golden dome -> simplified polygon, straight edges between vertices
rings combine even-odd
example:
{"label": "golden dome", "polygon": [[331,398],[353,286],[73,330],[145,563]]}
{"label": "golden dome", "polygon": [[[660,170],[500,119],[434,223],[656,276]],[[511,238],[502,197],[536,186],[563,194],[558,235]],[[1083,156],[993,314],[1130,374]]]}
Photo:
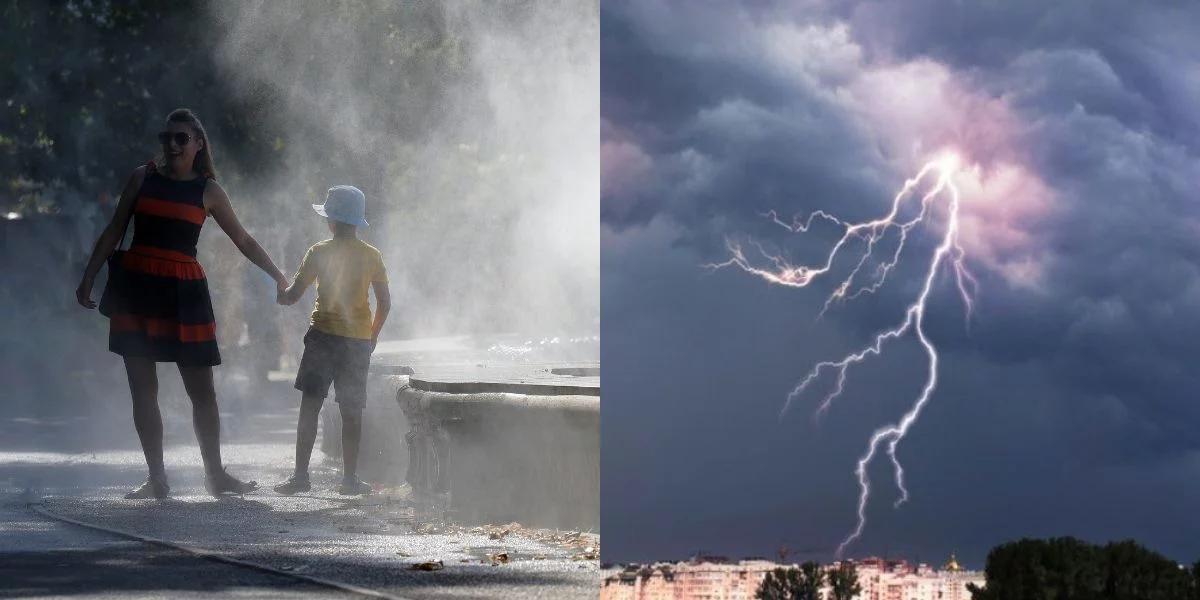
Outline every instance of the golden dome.
{"label": "golden dome", "polygon": [[955,555],[952,553],[948,561],[943,565],[943,570],[948,571],[954,572],[961,571],[962,568],[957,561]]}

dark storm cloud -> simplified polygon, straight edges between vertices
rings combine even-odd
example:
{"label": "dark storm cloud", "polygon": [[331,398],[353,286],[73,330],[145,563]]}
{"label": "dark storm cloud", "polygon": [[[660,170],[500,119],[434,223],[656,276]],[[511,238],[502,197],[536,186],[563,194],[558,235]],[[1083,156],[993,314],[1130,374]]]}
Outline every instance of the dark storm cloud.
{"label": "dark storm cloud", "polygon": [[1160,3],[1149,6],[1140,3],[1072,1],[1047,4],[1033,1],[994,3],[954,3],[922,0],[904,3],[862,2],[844,4],[840,15],[849,19],[865,46],[882,53],[904,56],[930,55],[965,70],[1001,71],[1029,56],[1058,51],[1091,53],[1106,63],[1114,75],[1153,105],[1153,122],[1161,135],[1176,136],[1187,130],[1194,140],[1200,120],[1192,102],[1200,91],[1200,78],[1193,67],[1200,41],[1194,34],[1200,8],[1191,3]]}
{"label": "dark storm cloud", "polygon": [[[922,357],[907,346],[854,372],[846,395],[817,429],[805,419],[812,397],[778,425],[772,413],[809,366],[861,344],[870,330],[894,321],[914,291],[899,272],[882,294],[812,321],[829,288],[794,290],[771,286],[738,272],[705,272],[699,264],[725,259],[724,240],[753,238],[801,260],[838,231],[824,228],[801,240],[759,216],[772,207],[787,216],[824,208],[851,219],[875,216],[916,160],[946,141],[959,144],[992,175],[1008,164],[1030,186],[1003,188],[987,178],[979,193],[1002,207],[968,206],[981,224],[971,265],[983,286],[969,333],[947,280],[935,295],[927,329],[944,352],[939,392],[901,449],[915,498],[900,514],[887,511],[891,492],[886,468],[873,472],[878,496],[859,553],[900,551],[928,558],[956,548],[978,565],[989,546],[1016,535],[1133,536],[1183,561],[1200,557],[1199,532],[1185,507],[1200,496],[1200,406],[1193,400],[1200,383],[1192,364],[1200,354],[1200,37],[1200,7],[1111,3],[1031,3],[859,2],[828,6],[620,4],[602,6],[602,261],[605,356],[610,371],[628,374],[609,386],[604,433],[606,560],[653,558],[703,549],[764,555],[781,542],[831,548],[853,524],[853,464],[872,428],[894,420],[916,389]],[[914,150],[903,144],[931,110],[955,124]],[[947,90],[925,99],[913,81]],[[928,256],[928,240],[905,256]],[[1097,498],[1131,506],[1123,514]]]}
{"label": "dark storm cloud", "polygon": [[[602,28],[602,111],[607,124],[606,149],[610,164],[629,159],[628,154],[637,151],[650,160],[636,185],[622,185],[615,193],[609,184],[624,177],[605,172],[602,217],[612,227],[644,222],[656,211],[666,209],[691,225],[722,217],[739,218],[772,208],[784,211],[795,208],[797,195],[845,198],[851,206],[887,190],[880,181],[871,181],[868,166],[877,161],[877,153],[825,91],[770,74],[750,56],[719,53],[724,27],[707,10],[690,16],[704,32],[695,39],[666,39],[655,45],[627,19],[615,17]],[[687,30],[678,25],[662,35],[683,36]],[[831,169],[831,164],[848,164],[847,170]],[[729,211],[730,203],[747,210]],[[621,144],[636,143],[636,151]],[[682,46],[661,45],[674,41]]]}

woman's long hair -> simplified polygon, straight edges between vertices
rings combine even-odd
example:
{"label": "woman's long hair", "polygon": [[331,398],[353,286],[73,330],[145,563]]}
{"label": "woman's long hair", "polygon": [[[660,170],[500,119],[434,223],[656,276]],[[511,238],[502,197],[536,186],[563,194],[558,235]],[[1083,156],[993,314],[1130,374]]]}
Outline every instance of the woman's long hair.
{"label": "woman's long hair", "polygon": [[[179,108],[172,111],[167,117],[166,122],[186,123],[192,128],[194,133],[203,143],[203,148],[198,151],[194,158],[193,169],[206,178],[216,179],[216,169],[213,159],[211,143],[203,126],[199,119],[189,108]],[[160,154],[156,162],[161,166],[166,166],[165,156]]]}

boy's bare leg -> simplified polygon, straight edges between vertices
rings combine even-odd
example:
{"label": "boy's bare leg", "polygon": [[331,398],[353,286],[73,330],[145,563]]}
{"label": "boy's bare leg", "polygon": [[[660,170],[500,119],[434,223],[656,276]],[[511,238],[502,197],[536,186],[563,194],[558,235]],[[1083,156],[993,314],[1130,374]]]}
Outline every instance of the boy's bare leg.
{"label": "boy's bare leg", "polygon": [[317,433],[319,414],[324,401],[323,397],[305,393],[302,399],[297,427],[296,460],[295,477],[303,479],[307,481],[309,465],[312,451]]}
{"label": "boy's bare leg", "polygon": [[357,472],[358,459],[361,437],[363,407],[348,407],[343,404],[339,404],[342,418],[342,441],[344,466],[343,473],[343,481],[337,488],[338,493],[344,495],[360,495],[370,493],[372,487],[358,479]]}
{"label": "boy's bare leg", "polygon": [[275,491],[281,494],[288,495],[309,491],[311,487],[308,470],[312,451],[317,433],[319,413],[325,398],[305,392],[302,398],[297,427],[296,453],[295,460],[296,464],[294,474],[283,482],[273,487]]}
{"label": "boy's bare leg", "polygon": [[145,457],[151,479],[165,482],[166,478],[163,457],[163,426],[157,398],[158,384],[155,363],[149,359],[138,357],[125,357],[125,364],[132,397],[134,423]]}
{"label": "boy's bare leg", "polygon": [[343,473],[344,482],[358,482],[357,473],[358,456],[361,438],[363,407],[348,407],[343,404],[339,404],[342,421],[342,445],[344,466]]}

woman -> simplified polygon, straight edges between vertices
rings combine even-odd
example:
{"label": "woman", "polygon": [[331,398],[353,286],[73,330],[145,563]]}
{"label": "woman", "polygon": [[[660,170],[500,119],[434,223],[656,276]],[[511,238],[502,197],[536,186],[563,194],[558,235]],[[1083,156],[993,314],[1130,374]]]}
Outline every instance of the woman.
{"label": "woman", "polygon": [[149,469],[149,479],[125,498],[164,498],[170,493],[163,463],[162,423],[158,404],[156,362],[176,362],[193,409],[193,422],[204,464],[206,489],[214,495],[249,492],[258,486],[255,482],[241,482],[223,470],[220,452],[220,423],[211,368],[221,362],[215,338],[215,322],[205,275],[196,258],[196,244],[204,221],[210,214],[243,254],[275,280],[280,289],[286,288],[286,279],[259,244],[241,226],[224,191],[216,181],[211,146],[202,124],[189,109],[177,109],[168,115],[165,129],[157,135],[163,150],[160,158],[136,169],[125,186],[112,219],[96,243],[76,293],[78,302],[88,310],[97,306],[90,298],[96,272],[121,242],[130,219],[135,231],[129,250],[120,256],[120,268],[112,270],[103,310],[110,318],[109,350],[123,356],[133,402],[134,422]]}

